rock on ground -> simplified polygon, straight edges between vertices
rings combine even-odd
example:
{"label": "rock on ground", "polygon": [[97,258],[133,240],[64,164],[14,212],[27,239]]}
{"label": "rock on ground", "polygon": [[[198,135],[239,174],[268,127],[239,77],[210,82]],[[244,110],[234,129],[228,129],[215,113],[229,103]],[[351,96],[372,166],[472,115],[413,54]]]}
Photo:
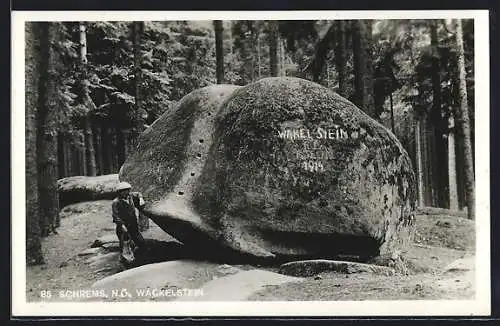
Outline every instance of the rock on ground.
{"label": "rock on ground", "polygon": [[443,272],[438,280],[434,282],[434,286],[451,296],[455,293],[461,293],[464,299],[473,298],[476,290],[475,273],[475,264],[476,260],[475,256],[470,256],[470,255],[459,259],[446,266]]}
{"label": "rock on ground", "polygon": [[106,244],[118,244],[119,246],[119,241],[116,234],[106,234],[101,236],[97,239],[94,242],[91,246],[92,248],[99,247],[100,247]]}
{"label": "rock on ground", "polygon": [[93,284],[91,288],[98,289],[103,289],[107,291],[114,289],[125,289],[132,295],[129,299],[130,301],[153,300],[175,300],[176,296],[164,297],[155,297],[152,295],[140,295],[138,291],[150,289],[156,291],[168,289],[199,289],[206,283],[214,279],[232,274],[242,270],[233,266],[229,272],[227,267],[220,267],[219,264],[207,262],[190,260],[177,260],[165,262],[145,265],[124,271],[105,278]]}
{"label": "rock on ground", "polygon": [[466,209],[461,211],[442,208],[436,207],[418,207],[416,211],[417,214],[426,215],[438,215],[452,217],[456,217],[467,218],[467,213]]}
{"label": "rock on ground", "polygon": [[247,299],[254,293],[261,290],[266,286],[274,286],[290,282],[298,282],[302,280],[299,278],[282,275],[269,271],[254,269],[255,270],[241,271],[238,273],[220,278],[217,278],[208,282],[202,286],[203,295],[197,296],[182,296],[176,301],[242,301]]}
{"label": "rock on ground", "polygon": [[116,195],[116,191],[115,189],[119,181],[118,174],[109,174],[111,175],[93,176],[77,176],[69,177],[58,180],[57,184],[58,188],[60,207],[79,202],[106,199],[113,199]]}
{"label": "rock on ground", "polygon": [[474,251],[475,247],[476,232],[475,231],[475,221],[474,221],[456,216],[440,215],[418,215],[416,218],[417,229],[415,233],[414,240],[417,244],[428,245],[439,247],[444,247],[452,249]]}
{"label": "rock on ground", "polygon": [[475,269],[476,257],[474,256],[470,256],[470,255],[456,260],[445,267],[444,272],[447,273],[459,271],[474,271]]}
{"label": "rock on ground", "polygon": [[101,248],[97,247],[93,247],[82,251],[83,252],[78,253],[78,256],[82,256],[95,255],[101,252],[102,250]]}
{"label": "rock on ground", "polygon": [[235,256],[273,261],[299,257],[332,258],[349,255],[365,260],[380,254],[387,255],[408,245],[414,230],[415,180],[409,156],[395,136],[383,126],[369,117],[350,102],[323,86],[302,79],[288,78],[266,78],[243,87],[224,85],[212,86],[197,90],[184,97],[176,107],[163,115],[140,136],[138,145],[122,167],[119,180],[128,181],[144,194],[147,202],[145,211],[160,227],[187,245],[197,246],[208,255],[216,255],[228,259]]}
{"label": "rock on ground", "polygon": [[334,272],[347,274],[358,273],[371,273],[389,276],[395,274],[395,270],[393,268],[374,265],[354,262],[326,260],[321,260],[294,261],[281,265],[279,272],[286,275],[305,277],[316,275],[323,272]]}

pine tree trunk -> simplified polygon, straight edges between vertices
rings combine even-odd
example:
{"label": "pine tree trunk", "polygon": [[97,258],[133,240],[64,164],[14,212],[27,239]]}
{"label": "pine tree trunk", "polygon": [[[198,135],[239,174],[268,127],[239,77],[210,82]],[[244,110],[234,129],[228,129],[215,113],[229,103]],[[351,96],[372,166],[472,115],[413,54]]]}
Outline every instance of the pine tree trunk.
{"label": "pine tree trunk", "polygon": [[260,35],[260,31],[258,31],[257,36],[256,48],[257,56],[257,66],[258,64],[257,71],[257,79],[260,79],[261,77],[261,50]]}
{"label": "pine tree trunk", "polygon": [[80,82],[82,87],[82,97],[81,101],[85,106],[88,111],[86,116],[84,118],[84,127],[86,155],[86,175],[92,176],[96,176],[96,164],[94,144],[91,120],[92,113],[95,109],[95,105],[90,97],[87,78],[87,52],[86,29],[85,22],[80,22],[79,27],[80,60],[81,66],[82,78]]}
{"label": "pine tree trunk", "polygon": [[337,31],[335,55],[335,60],[336,68],[338,75],[338,85],[339,87],[338,92],[342,97],[347,97],[346,84],[346,67],[347,63],[346,54],[346,30],[345,26],[346,22],[342,20],[337,21]]}
{"label": "pine tree trunk", "polygon": [[58,75],[57,66],[59,62],[56,51],[52,48],[52,43],[57,40],[57,30],[56,23],[44,23],[41,27],[42,38],[41,43],[42,56],[41,65],[41,71],[42,81],[40,85],[38,120],[37,151],[38,163],[38,170],[39,192],[42,236],[47,236],[51,232],[55,232],[58,223],[59,209],[57,186],[57,131],[58,112],[57,99]]}
{"label": "pine tree trunk", "polygon": [[[461,130],[457,124],[457,121],[460,119],[457,113],[455,123],[455,135],[456,139],[455,144],[457,180],[457,186],[459,202],[459,209],[462,210],[467,206],[467,201],[465,188],[464,163],[465,159],[464,158],[464,153],[462,143],[463,145],[463,139],[461,135]],[[457,111],[458,114],[458,108]]]}
{"label": "pine tree trunk", "polygon": [[25,139],[26,197],[26,265],[34,265],[44,263],[41,245],[40,212],[39,207],[38,176],[37,165],[37,119],[38,93],[41,73],[40,68],[41,54],[39,50],[40,44],[40,23],[26,22],[25,27],[25,79],[26,83],[25,88]]}
{"label": "pine tree trunk", "polygon": [[77,140],[78,146],[76,146],[76,153],[77,161],[76,165],[78,170],[76,175],[84,176],[86,173],[85,151],[85,143],[83,142],[84,138],[83,137],[83,133],[80,131],[78,131]]}
{"label": "pine tree trunk", "polygon": [[94,144],[94,138],[91,126],[91,120],[89,116],[85,117],[84,126],[85,124],[84,133],[85,156],[86,166],[86,175],[91,176],[95,176],[97,167],[96,166],[96,158]]}
{"label": "pine tree trunk", "polygon": [[59,168],[61,172],[61,173],[58,178],[60,179],[65,177],[68,175],[67,172],[67,162],[64,137],[62,133],[59,133],[58,137],[59,145],[58,151],[59,161]]}
{"label": "pine tree trunk", "polygon": [[391,120],[391,130],[395,135],[396,133],[395,128],[395,124],[394,107],[393,98],[393,94],[392,91],[389,95],[390,100],[390,104]]}
{"label": "pine tree trunk", "polygon": [[64,146],[63,138],[60,133],[58,133],[57,138],[58,163],[57,164],[58,170],[58,174],[57,178],[60,179],[65,177],[65,173],[64,168],[65,167]]}
{"label": "pine tree trunk", "polygon": [[118,142],[118,136],[117,127],[113,125],[112,132],[112,138],[111,136],[112,144],[112,160],[113,164],[112,165],[112,173],[118,173],[120,165],[119,163]]}
{"label": "pine tree trunk", "polygon": [[285,61],[285,51],[283,41],[280,37],[279,42],[279,59],[280,63],[279,68],[279,74],[281,77],[285,77],[286,76]]}
{"label": "pine tree trunk", "polygon": [[70,168],[68,152],[68,146],[67,142],[66,137],[61,137],[62,139],[62,153],[60,153],[64,158],[64,177],[66,177],[70,176]]}
{"label": "pine tree trunk", "polygon": [[112,174],[115,173],[114,168],[115,163],[114,162],[114,147],[113,142],[114,144],[113,137],[114,137],[113,130],[109,125],[107,130],[108,142],[108,154],[109,170],[108,174]]}
{"label": "pine tree trunk", "polygon": [[144,29],[144,22],[140,21],[134,21],[133,24],[133,36],[134,58],[135,91],[135,112],[133,121],[135,127],[132,131],[132,140],[133,144],[135,144],[139,135],[144,129],[143,112],[142,82],[141,51],[142,36]]}
{"label": "pine tree trunk", "polygon": [[97,125],[94,133],[95,137],[96,146],[95,147],[96,151],[97,163],[97,170],[99,175],[101,175],[105,174],[104,169],[103,151],[102,146],[103,146],[101,129],[99,125]]}
{"label": "pine tree trunk", "polygon": [[256,58],[256,52],[254,46],[256,43],[256,39],[255,37],[256,35],[253,24],[252,22],[250,31],[251,33],[250,39],[251,41],[251,70],[250,68],[251,74],[251,80],[252,82],[256,80],[255,75],[256,75],[256,71],[255,67],[256,61],[255,56]]}
{"label": "pine tree trunk", "polygon": [[87,175],[87,162],[86,157],[87,159],[86,152],[87,152],[86,148],[86,144],[84,131],[79,131],[78,138],[79,136],[79,142],[80,146],[78,147],[79,153],[79,162],[78,164],[80,168],[80,173],[78,174],[85,176]]}
{"label": "pine tree trunk", "polygon": [[103,138],[104,152],[106,161],[106,165],[105,174],[111,174],[113,170],[113,154],[112,141],[112,137],[111,126],[108,124],[104,126],[103,131]]}
{"label": "pine tree trunk", "polygon": [[80,156],[81,152],[80,145],[79,135],[75,135],[74,138],[74,143],[72,147],[73,167],[74,175],[79,176],[83,175],[82,174],[81,160]]}
{"label": "pine tree trunk", "polygon": [[126,153],[126,148],[125,135],[126,131],[124,130],[117,129],[117,148],[118,166],[122,165],[125,159]]}
{"label": "pine tree trunk", "polygon": [[74,175],[73,170],[73,163],[72,142],[67,140],[65,140],[65,146],[67,162],[67,166],[68,172],[67,176],[72,176]]}
{"label": "pine tree trunk", "polygon": [[424,179],[423,185],[424,201],[424,206],[432,206],[432,193],[430,180],[431,180],[430,176],[429,161],[430,160],[429,155],[430,150],[429,149],[428,124],[428,118],[425,113],[422,117],[422,121],[420,125],[421,129],[422,151],[421,149],[423,166],[422,171]]}
{"label": "pine tree trunk", "polygon": [[428,142],[428,155],[427,168],[429,180],[431,198],[431,202],[430,206],[436,207],[438,203],[437,196],[437,189],[436,182],[437,178],[436,173],[436,164],[435,160],[436,156],[436,151],[435,147],[436,143],[435,134],[435,128],[431,120],[428,116],[427,134]]}
{"label": "pine tree trunk", "polygon": [[224,84],[224,58],[223,35],[223,22],[220,20],[214,20],[213,22],[215,33],[215,39],[216,61],[216,74],[217,84]]}
{"label": "pine tree trunk", "polygon": [[269,47],[270,69],[270,73],[271,77],[276,77],[279,75],[278,66],[278,38],[279,40],[278,31],[278,26],[276,21],[269,21]]}
{"label": "pine tree trunk", "polygon": [[457,54],[459,87],[460,109],[460,118],[458,122],[462,132],[464,156],[465,182],[468,216],[469,219],[475,219],[475,188],[473,155],[471,141],[470,119],[469,114],[467,99],[466,77],[463,38],[462,23],[459,19],[455,21],[456,27],[456,36]]}
{"label": "pine tree trunk", "polygon": [[435,201],[434,205],[438,207],[446,207],[445,202],[446,193],[445,189],[448,181],[446,177],[447,177],[446,165],[441,163],[447,160],[446,153],[445,142],[443,138],[445,126],[444,121],[441,114],[442,110],[441,80],[440,73],[440,62],[438,50],[439,41],[437,31],[437,26],[438,20],[432,21],[430,26],[431,36],[431,46],[433,51],[432,68],[432,78],[433,96],[432,109],[430,115],[433,128],[433,147],[434,151],[432,167],[433,173],[433,178],[432,182],[435,193]]}
{"label": "pine tree trunk", "polygon": [[415,132],[416,154],[416,161],[418,194],[418,206],[423,208],[424,204],[424,177],[423,173],[422,150],[422,137],[421,128],[422,124],[421,117],[417,115],[416,119]]}
{"label": "pine tree trunk", "polygon": [[115,143],[114,142],[115,152],[115,173],[118,173],[122,163],[123,151],[122,153],[123,145],[121,137],[122,139],[122,134],[119,128],[117,126],[114,131],[115,133],[114,139]]}
{"label": "pine tree trunk", "polygon": [[364,67],[362,47],[360,25],[359,21],[354,20],[351,22],[352,28],[352,41],[353,55],[354,77],[354,103],[364,110],[363,103],[363,83]]}
{"label": "pine tree trunk", "polygon": [[373,112],[375,112],[374,99],[374,70],[373,66],[372,31],[373,20],[364,20],[362,25],[363,27],[363,38],[364,48],[363,46],[365,61],[365,70],[364,95],[364,99],[366,107],[371,114],[374,118],[379,119]]}
{"label": "pine tree trunk", "polygon": [[129,134],[130,134],[129,130],[124,130],[126,129],[122,130],[123,151],[124,153],[123,160],[124,162],[127,158],[131,150],[129,140]]}
{"label": "pine tree trunk", "polygon": [[228,22],[229,26],[228,30],[229,40],[229,52],[232,57],[234,51],[233,48],[234,45],[233,44],[232,26],[232,21],[230,21]]}
{"label": "pine tree trunk", "polygon": [[372,20],[352,20],[352,34],[355,88],[355,94],[354,99],[356,105],[373,118],[378,118],[376,115],[374,105],[374,90],[372,56]]}
{"label": "pine tree trunk", "polygon": [[332,44],[335,40],[335,33],[336,27],[333,23],[329,28],[325,34],[316,45],[315,54],[313,59],[309,67],[312,73],[312,80],[318,83],[320,82],[320,78],[323,71],[326,59],[329,51]]}
{"label": "pine tree trunk", "polygon": [[450,126],[448,136],[448,175],[449,205],[450,210],[458,210],[458,197],[457,182],[456,163],[455,146],[454,123],[453,116],[449,117]]}
{"label": "pine tree trunk", "polygon": [[113,128],[109,125],[107,129],[108,143],[108,154],[109,168],[109,172],[107,173],[111,174],[115,173],[114,168],[115,163],[114,162],[115,157],[114,152],[114,142],[113,137],[114,139]]}
{"label": "pine tree trunk", "polygon": [[66,177],[71,176],[72,170],[71,158],[70,145],[66,139],[64,139],[65,160],[66,170]]}
{"label": "pine tree trunk", "polygon": [[326,75],[327,73],[326,87],[329,88],[330,86],[330,65],[328,61],[326,64]]}

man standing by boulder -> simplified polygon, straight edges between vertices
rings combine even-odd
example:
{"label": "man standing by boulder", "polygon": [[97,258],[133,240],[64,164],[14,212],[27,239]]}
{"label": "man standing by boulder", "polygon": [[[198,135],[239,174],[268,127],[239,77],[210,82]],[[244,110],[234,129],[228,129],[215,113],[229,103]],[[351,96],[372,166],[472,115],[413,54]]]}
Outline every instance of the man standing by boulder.
{"label": "man standing by boulder", "polygon": [[124,239],[127,239],[127,235],[131,238],[139,250],[145,249],[145,242],[139,230],[136,211],[136,207],[140,211],[144,206],[144,201],[139,193],[131,194],[129,190],[133,187],[129,183],[125,182],[120,182],[116,189],[119,196],[112,201],[112,213],[113,221],[116,225],[116,233],[120,242],[120,248],[123,254]]}

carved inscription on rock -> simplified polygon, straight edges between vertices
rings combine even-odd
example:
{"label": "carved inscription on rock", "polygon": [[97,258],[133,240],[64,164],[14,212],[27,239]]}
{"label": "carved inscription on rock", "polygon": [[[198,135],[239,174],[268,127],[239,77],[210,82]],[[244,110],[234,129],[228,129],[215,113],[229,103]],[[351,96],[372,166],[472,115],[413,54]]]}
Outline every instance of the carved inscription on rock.
{"label": "carved inscription on rock", "polygon": [[328,141],[341,142],[351,139],[356,139],[367,132],[363,129],[354,131],[350,131],[339,125],[332,125],[330,128],[318,127],[314,129],[304,128],[284,128],[278,131],[277,138],[293,142],[301,147],[301,151],[296,151],[293,156],[288,157],[288,160],[297,164],[303,169],[310,172],[324,172],[325,168],[326,162],[333,159],[335,154],[325,146]]}

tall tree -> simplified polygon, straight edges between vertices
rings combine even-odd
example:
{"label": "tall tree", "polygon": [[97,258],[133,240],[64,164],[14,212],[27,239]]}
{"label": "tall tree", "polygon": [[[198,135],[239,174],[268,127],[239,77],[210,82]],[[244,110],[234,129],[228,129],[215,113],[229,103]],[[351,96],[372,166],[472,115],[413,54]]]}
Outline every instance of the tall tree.
{"label": "tall tree", "polygon": [[279,41],[279,57],[278,55],[279,61],[279,76],[283,77],[286,76],[286,54],[284,44],[284,40],[280,38]]}
{"label": "tall tree", "polygon": [[276,77],[279,75],[278,62],[278,48],[279,40],[278,21],[269,21],[269,48],[270,70],[270,74],[272,77]]}
{"label": "tall tree", "polygon": [[104,156],[102,146],[103,148],[102,135],[101,128],[99,124],[98,123],[95,127],[95,133],[94,131],[95,139],[95,144],[97,161],[98,173],[100,175],[104,174]]}
{"label": "tall tree", "polygon": [[458,123],[461,130],[463,143],[462,144],[464,155],[465,183],[466,193],[466,197],[468,212],[468,219],[475,219],[475,188],[473,154],[471,142],[471,137],[470,120],[467,99],[467,90],[466,79],[465,62],[463,38],[462,22],[459,18],[455,22],[456,30],[455,34],[456,38],[458,71],[459,87],[460,111]]}
{"label": "tall tree", "polygon": [[312,72],[312,79],[316,82],[320,83],[320,77],[323,71],[326,59],[329,51],[335,39],[335,24],[332,24],[328,29],[326,33],[316,45],[316,50],[313,61]]}
{"label": "tall tree", "polygon": [[78,130],[78,153],[80,170],[79,175],[87,175],[87,158],[86,139],[85,130]]}
{"label": "tall tree", "polygon": [[424,172],[423,170],[424,166],[423,162],[422,130],[423,120],[422,113],[416,114],[415,119],[415,143],[416,159],[415,157],[416,164],[418,196],[418,206],[422,208],[425,204],[424,185]]}
{"label": "tall tree", "polygon": [[216,61],[216,72],[217,84],[221,84],[224,83],[224,58],[223,35],[223,21],[219,20],[215,20],[213,23],[215,32],[215,39]]}
{"label": "tall tree", "polygon": [[432,20],[430,24],[431,43],[432,53],[431,70],[432,92],[432,103],[430,115],[430,123],[429,128],[432,144],[430,148],[432,152],[432,162],[430,167],[433,176],[432,181],[432,188],[434,192],[434,205],[440,207],[444,206],[446,199],[445,187],[448,181],[447,176],[446,165],[439,163],[446,161],[445,150],[445,142],[443,138],[446,127],[445,121],[442,116],[442,91],[440,70],[441,72],[438,31],[438,20]]}
{"label": "tall tree", "polygon": [[25,89],[25,106],[26,112],[25,129],[26,185],[26,265],[43,264],[43,259],[41,245],[41,232],[39,220],[40,215],[39,208],[38,177],[36,153],[37,139],[37,123],[36,114],[38,103],[38,95],[40,78],[40,63],[41,59],[40,46],[40,27],[41,23],[27,22],[25,25],[25,78],[26,82]]}
{"label": "tall tree", "polygon": [[258,43],[257,37],[259,36],[260,25],[260,21],[237,21],[232,24],[234,45],[234,54],[231,64],[232,69],[228,71],[228,75],[224,77],[230,82],[241,85],[244,85],[255,80],[259,75],[258,52],[256,48]]}
{"label": "tall tree", "polygon": [[327,26],[323,36],[319,40],[316,45],[314,54],[313,58],[306,68],[305,70],[312,72],[312,80],[319,83],[320,82],[320,78],[324,68],[328,53],[331,48],[335,38],[335,34],[336,28],[335,24],[330,24],[332,25]]}
{"label": "tall tree", "polygon": [[352,20],[352,35],[355,89],[354,101],[362,110],[373,118],[377,118],[374,105],[374,85],[373,70],[372,47],[372,20]]}
{"label": "tall tree", "polygon": [[[448,119],[447,138],[447,150],[448,166],[448,205],[449,209],[454,210],[458,210],[459,208],[458,181],[457,176],[457,158],[456,151],[455,130],[456,132],[455,123],[456,109],[451,108]],[[449,34],[449,30],[453,30],[453,26],[450,26],[451,20],[445,20],[444,23],[445,28]],[[453,88],[456,88],[456,82],[452,82]]]}
{"label": "tall tree", "polygon": [[256,45],[257,63],[257,78],[260,79],[262,74],[261,73],[261,45],[260,40],[261,36],[258,29],[258,32],[256,36]]}
{"label": "tall tree", "polygon": [[346,50],[346,21],[342,20],[335,21],[336,27],[336,36],[335,59],[335,63],[338,76],[338,93],[342,96],[347,97],[346,82],[346,67],[347,63]]}
{"label": "tall tree", "polygon": [[58,108],[58,87],[60,80],[58,70],[60,63],[57,52],[54,47],[55,44],[58,40],[58,23],[43,23],[40,28],[41,36],[40,49],[41,47],[41,63],[40,72],[41,80],[39,90],[39,98],[37,117],[38,122],[37,149],[39,193],[42,236],[46,236],[51,232],[55,232],[59,218],[59,204],[57,188],[57,156]]}
{"label": "tall tree", "polygon": [[226,29],[228,33],[229,51],[229,53],[232,57],[234,49],[233,39],[232,26],[233,22],[231,21],[227,21],[228,28],[226,28]]}
{"label": "tall tree", "polygon": [[135,108],[132,121],[133,121],[134,126],[132,134],[132,141],[134,146],[139,134],[143,131],[144,126],[143,111],[143,105],[142,86],[143,88],[142,55],[141,48],[142,38],[144,31],[144,21],[133,21],[133,44],[134,66],[134,78],[135,76],[134,86]]}
{"label": "tall tree", "polygon": [[81,87],[81,101],[84,106],[84,112],[86,112],[84,119],[84,141],[86,168],[86,174],[92,176],[96,176],[96,158],[94,144],[94,138],[92,130],[92,121],[91,117],[96,108],[94,103],[89,94],[89,91],[87,75],[87,51],[86,30],[86,26],[84,22],[79,22],[79,37],[81,81],[80,79]]}
{"label": "tall tree", "polygon": [[453,210],[458,210],[459,206],[458,200],[457,179],[456,163],[455,142],[455,132],[454,119],[453,115],[450,115],[449,122],[448,145],[448,180],[449,204],[449,208]]}

